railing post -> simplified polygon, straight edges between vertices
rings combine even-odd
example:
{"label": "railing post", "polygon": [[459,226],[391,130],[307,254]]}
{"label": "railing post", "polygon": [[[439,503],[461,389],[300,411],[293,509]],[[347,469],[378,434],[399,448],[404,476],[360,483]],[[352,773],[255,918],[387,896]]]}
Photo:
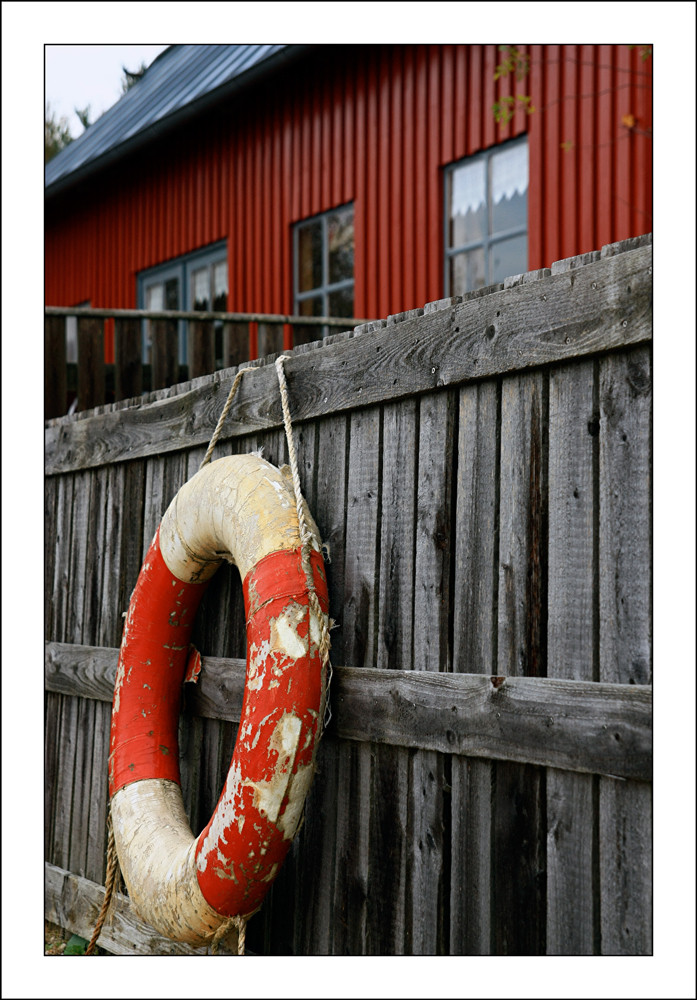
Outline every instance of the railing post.
{"label": "railing post", "polygon": [[44,401],[44,414],[46,420],[66,414],[67,404],[67,381],[66,358],[65,318],[57,316],[45,316],[44,382],[45,386]]}
{"label": "railing post", "polygon": [[236,367],[249,359],[249,324],[238,322],[226,322],[223,327],[223,368]]}
{"label": "railing post", "polygon": [[283,349],[283,336],[281,324],[260,323],[258,328],[259,334],[258,352],[260,357],[275,353],[280,353]]}
{"label": "railing post", "polygon": [[151,379],[151,386],[153,390],[171,386],[179,382],[178,349],[178,326],[176,320],[152,320],[151,325],[152,336]]}
{"label": "railing post", "polygon": [[190,379],[196,377],[213,373],[215,369],[215,356],[214,325],[212,321],[188,321],[188,346],[187,353],[189,361],[189,369],[188,374]]}
{"label": "railing post", "polygon": [[88,317],[78,317],[78,410],[91,409],[105,402],[104,326],[103,319]]}
{"label": "railing post", "polygon": [[132,398],[142,394],[142,363],[141,324],[137,319],[116,319],[115,321],[115,400]]}

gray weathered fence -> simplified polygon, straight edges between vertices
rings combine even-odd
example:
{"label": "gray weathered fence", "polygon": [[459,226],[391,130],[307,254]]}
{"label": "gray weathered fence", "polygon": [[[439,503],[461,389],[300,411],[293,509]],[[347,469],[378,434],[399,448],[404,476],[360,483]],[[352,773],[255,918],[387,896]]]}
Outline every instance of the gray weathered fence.
{"label": "gray weathered fence", "polygon": [[[327,545],[333,640],[332,719],[324,736],[302,828],[266,903],[248,927],[249,950],[275,954],[647,954],[651,952],[651,240],[643,236],[458,299],[444,300],[292,351],[286,369],[304,491]],[[122,619],[149,540],[174,493],[198,468],[234,374],[234,369],[122,403],[46,423],[46,916],[88,937],[103,894],[109,716]],[[186,687],[180,739],[183,796],[194,833],[199,833],[214,809],[231,757],[243,691],[245,646],[241,586],[227,566],[219,571],[201,606],[195,640],[204,657],[200,682]],[[263,450],[276,465],[287,461],[276,375],[267,358],[242,384],[216,454]],[[99,943],[114,953],[190,953],[191,949],[159,938],[135,917],[123,895]]]}

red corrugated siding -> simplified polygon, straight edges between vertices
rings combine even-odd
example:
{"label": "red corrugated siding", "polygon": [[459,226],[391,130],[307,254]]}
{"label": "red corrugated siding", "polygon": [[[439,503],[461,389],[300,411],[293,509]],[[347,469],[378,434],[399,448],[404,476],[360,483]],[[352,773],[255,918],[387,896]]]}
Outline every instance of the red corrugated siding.
{"label": "red corrugated siding", "polygon": [[[379,46],[315,50],[310,61],[262,91],[250,93],[133,162],[76,191],[46,213],[46,302],[70,305],[89,300],[96,306],[127,307],[136,305],[136,272],[227,237],[231,310],[292,311],[292,225],[299,220],[353,200],[355,209],[355,314],[373,317],[416,307],[443,295],[443,166],[528,130],[530,162],[528,266],[533,269],[651,229],[651,64],[627,46],[530,46],[531,74],[521,83],[508,76],[494,82],[494,69],[501,56],[495,46]],[[529,92],[538,111],[530,117],[518,111],[510,125],[496,125],[490,108],[496,98]],[[635,127],[621,123],[625,115],[634,115]]]}

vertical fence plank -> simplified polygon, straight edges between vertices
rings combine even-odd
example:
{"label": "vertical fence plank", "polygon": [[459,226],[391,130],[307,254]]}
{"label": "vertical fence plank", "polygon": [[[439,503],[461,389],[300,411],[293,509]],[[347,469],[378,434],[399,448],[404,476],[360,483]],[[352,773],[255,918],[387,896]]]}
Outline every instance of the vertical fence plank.
{"label": "vertical fence plank", "polygon": [[223,328],[223,368],[235,367],[249,360],[249,323],[224,323]]}
{"label": "vertical fence plank", "polygon": [[[417,405],[413,399],[384,407],[383,429],[380,535],[380,563],[377,638],[377,666],[382,669],[412,669],[412,651],[414,572],[414,550],[413,539],[416,495]],[[405,899],[407,876],[407,807],[411,755],[406,748],[376,746],[373,767],[370,831],[370,889],[367,933],[370,952],[378,954],[404,954],[406,943]]]}
{"label": "vertical fence plank", "polygon": [[178,325],[176,320],[154,320],[150,321],[151,339],[151,389],[154,390],[171,386],[178,382]]}
{"label": "vertical fence plank", "polygon": [[[496,650],[495,640],[497,593],[496,559],[498,475],[497,425],[498,392],[496,381],[462,389],[460,397],[458,455],[457,459],[455,565],[453,601],[453,671],[490,674],[495,672]],[[490,858],[492,763],[455,756],[452,761],[451,876],[450,899],[450,954],[489,954],[491,928],[490,919],[491,869]]]}
{"label": "vertical fence plank", "polygon": [[[545,547],[546,487],[543,432],[546,422],[544,375],[533,373],[502,380],[501,427],[498,627],[498,674],[505,676],[544,676]],[[496,954],[543,954],[545,949],[545,774],[541,767],[500,762],[495,765],[495,787],[493,796],[492,863],[493,902],[492,929]]]}
{"label": "vertical fence plank", "polygon": [[[419,402],[418,473],[415,527],[413,640],[413,668],[422,670],[448,671],[450,667],[449,624],[452,479],[455,423],[455,397],[450,391],[423,396]],[[418,751],[412,754],[409,781],[408,828],[411,832],[406,897],[408,953],[423,955],[439,954],[448,949],[444,939],[446,922],[445,895],[446,860],[444,854],[446,809],[449,815],[450,803],[445,801],[444,790],[449,783],[445,757],[434,751]]]}
{"label": "vertical fence plank", "polygon": [[102,319],[87,317],[78,317],[78,410],[87,410],[105,403],[104,333],[104,323]]}
{"label": "vertical fence plank", "polygon": [[[601,682],[651,684],[651,383],[650,355],[646,347],[600,360],[600,526],[599,549],[600,589],[600,678]],[[652,885],[651,876],[652,797],[650,785],[633,781],[622,782],[602,777],[599,789],[600,826],[601,944],[602,954],[651,954],[652,944]]]}
{"label": "vertical fence plank", "polygon": [[116,318],[114,327],[115,347],[115,400],[130,399],[141,395],[143,390],[142,371],[142,341],[141,324],[139,320]]}
{"label": "vertical fence plank", "polygon": [[[55,749],[56,779],[53,791],[53,833],[47,860],[61,867],[67,867],[70,832],[70,811],[73,771],[71,764],[74,758],[77,720],[75,698],[61,695],[56,698],[59,721],[56,730],[58,739]],[[69,613],[70,557],[74,475],[58,477],[58,495],[56,508],[55,537],[55,566],[52,589],[52,632],[50,638],[60,641],[67,641],[67,625]]]}
{"label": "vertical fence plank", "polygon": [[[548,676],[574,680],[597,680],[597,627],[595,597],[595,554],[596,484],[594,453],[597,443],[594,391],[594,361],[552,369],[549,379],[549,523]],[[597,889],[594,878],[597,846],[594,776],[547,769],[547,915],[546,950],[549,955],[586,955],[594,953],[596,936],[594,900]]]}
{"label": "vertical fence plank", "polygon": [[[343,652],[346,665],[374,667],[376,653],[375,617],[377,596],[375,592],[378,551],[378,510],[381,431],[381,415],[378,407],[352,413],[350,420],[350,455],[347,498]],[[347,743],[339,746],[338,772],[337,837],[335,877],[335,919],[333,949],[334,954],[364,954],[366,947],[366,920],[367,916],[371,758],[371,745]]]}
{"label": "vertical fence plank", "polygon": [[[89,640],[90,625],[85,622],[85,594],[92,589],[94,568],[88,561],[88,540],[90,533],[90,506],[91,480],[98,473],[91,471],[75,473],[70,558],[70,587],[69,612],[66,633],[68,641],[79,645]],[[68,869],[82,876],[86,875],[87,842],[94,731],[94,701],[83,698],[75,698],[77,715],[74,755],[72,762],[74,772],[70,811],[70,822],[71,834],[68,855]]]}
{"label": "vertical fence plank", "polygon": [[[332,630],[331,660],[335,664],[343,664],[343,606],[345,554],[344,537],[347,477],[348,420],[344,415],[320,420],[317,429],[315,500],[312,511],[319,529],[327,555],[326,568],[330,598],[329,616],[336,619],[338,627]],[[304,913],[305,929],[303,953],[330,954],[332,950],[336,912],[334,904],[335,882],[334,864],[337,836],[338,798],[342,792],[338,785],[339,743],[332,734],[330,725],[321,742],[318,754],[318,770],[310,795],[312,812],[318,811],[318,822],[321,841],[316,875],[309,879],[310,896]]]}
{"label": "vertical fence plank", "polygon": [[214,325],[212,321],[189,321],[187,335],[188,345],[187,350],[189,379],[215,372],[215,352]]}
{"label": "vertical fence plank", "polygon": [[67,403],[67,383],[65,317],[46,316],[44,322],[44,418],[49,419],[60,416],[66,413]]}

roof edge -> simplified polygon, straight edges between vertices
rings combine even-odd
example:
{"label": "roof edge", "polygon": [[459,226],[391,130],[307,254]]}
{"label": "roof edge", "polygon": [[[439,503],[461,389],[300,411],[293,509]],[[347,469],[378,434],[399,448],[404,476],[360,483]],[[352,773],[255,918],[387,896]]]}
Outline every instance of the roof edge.
{"label": "roof edge", "polygon": [[309,44],[287,46],[252,67],[243,74],[225,83],[139,132],[135,135],[55,181],[44,189],[45,202],[67,191],[73,187],[172,131],[226,98],[259,82],[275,73],[283,66],[291,64],[317,46]]}

